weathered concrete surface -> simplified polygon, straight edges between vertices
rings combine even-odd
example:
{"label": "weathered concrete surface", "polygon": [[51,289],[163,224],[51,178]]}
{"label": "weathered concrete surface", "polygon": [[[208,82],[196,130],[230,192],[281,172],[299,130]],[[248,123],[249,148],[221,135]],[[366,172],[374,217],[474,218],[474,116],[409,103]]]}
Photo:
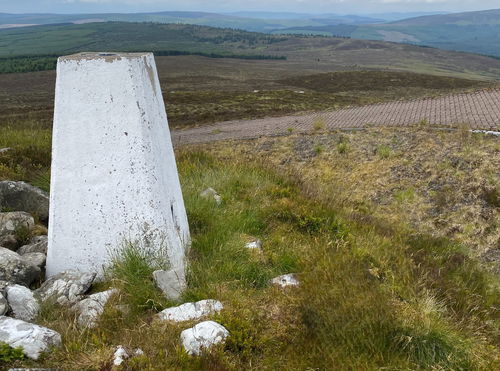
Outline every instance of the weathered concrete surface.
{"label": "weathered concrete surface", "polygon": [[48,277],[68,269],[86,271],[100,271],[109,261],[111,256],[126,240],[137,244],[144,252],[169,269],[184,270],[185,252],[190,240],[187,220],[165,110],[153,55],[149,53],[127,53],[121,54],[84,53],[58,58],[54,120],[47,271]]}

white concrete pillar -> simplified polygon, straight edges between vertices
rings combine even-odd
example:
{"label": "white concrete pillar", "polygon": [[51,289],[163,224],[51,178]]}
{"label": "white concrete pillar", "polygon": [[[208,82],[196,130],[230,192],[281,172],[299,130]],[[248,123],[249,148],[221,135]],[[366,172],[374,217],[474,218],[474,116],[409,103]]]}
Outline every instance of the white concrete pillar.
{"label": "white concrete pillar", "polygon": [[190,242],[189,230],[160,86],[153,55],[149,53],[83,53],[58,58],[54,121],[47,268],[48,277],[68,269],[102,272],[102,268],[110,261],[110,256],[127,241],[135,242],[155,263],[168,264],[164,269],[174,269],[184,281],[185,254]]}

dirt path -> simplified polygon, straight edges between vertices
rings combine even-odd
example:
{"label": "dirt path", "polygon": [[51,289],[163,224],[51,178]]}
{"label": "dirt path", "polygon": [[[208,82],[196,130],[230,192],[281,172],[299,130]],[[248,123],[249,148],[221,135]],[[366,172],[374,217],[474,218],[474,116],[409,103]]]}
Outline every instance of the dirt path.
{"label": "dirt path", "polygon": [[447,96],[436,98],[419,99],[410,101],[398,101],[344,109],[306,114],[250,120],[242,120],[228,121],[195,128],[175,130],[172,134],[172,140],[175,145],[183,144],[200,143],[231,139],[248,139],[258,137],[285,134],[291,131],[295,132],[310,132],[315,128],[336,129],[359,128],[373,125],[382,126],[401,126],[413,124],[425,119],[431,124],[443,126],[455,126],[464,124],[476,129],[496,129],[500,127],[500,89],[489,89],[475,92]]}

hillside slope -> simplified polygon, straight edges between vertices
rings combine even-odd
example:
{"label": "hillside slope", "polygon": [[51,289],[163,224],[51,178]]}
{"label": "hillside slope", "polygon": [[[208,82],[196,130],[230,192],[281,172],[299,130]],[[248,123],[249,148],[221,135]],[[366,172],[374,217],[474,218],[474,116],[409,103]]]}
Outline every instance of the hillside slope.
{"label": "hillside slope", "polygon": [[[65,55],[83,51],[102,50],[125,51],[172,51],[193,53],[248,56],[278,57],[285,56],[289,60],[276,62],[279,69],[301,69],[304,74],[335,70],[372,69],[388,69],[479,79],[497,79],[500,75],[500,61],[485,57],[394,43],[336,38],[272,35],[238,30],[178,24],[133,23],[121,22],[98,23],[39,26],[0,30],[0,59],[24,55],[40,56],[50,54]],[[14,65],[18,67],[22,64],[16,59]]]}
{"label": "hillside slope", "polygon": [[500,45],[497,41],[500,34],[500,9],[484,11],[425,16],[390,23],[367,25],[332,25],[297,27],[277,31],[277,33],[313,33],[327,35],[340,35],[355,38],[409,43],[430,46],[448,50],[455,50],[489,55],[500,56]]}

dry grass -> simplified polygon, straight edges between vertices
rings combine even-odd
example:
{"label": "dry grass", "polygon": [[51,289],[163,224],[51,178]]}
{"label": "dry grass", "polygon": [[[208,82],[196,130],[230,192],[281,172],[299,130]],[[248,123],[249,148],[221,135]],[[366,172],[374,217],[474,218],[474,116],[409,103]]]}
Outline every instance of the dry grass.
{"label": "dry grass", "polygon": [[[409,129],[383,128],[315,135],[297,135],[249,142],[238,147],[241,155],[261,149],[269,152],[265,157],[281,168],[300,174],[301,179],[351,214],[366,213],[396,225],[401,223],[438,236],[449,237],[471,247],[471,255],[478,256],[490,249],[498,248],[500,237],[498,211],[498,187],[500,180],[497,170],[500,166],[500,144],[496,137],[470,133],[465,129],[454,131],[434,129],[421,125]],[[319,154],[315,149],[319,146],[323,149]]]}
{"label": "dry grass", "polygon": [[[125,254],[117,261],[108,281],[93,288],[96,292],[115,285],[122,292],[111,300],[96,329],[86,330],[76,326],[75,315],[66,309],[44,304],[39,322],[62,333],[64,346],[44,356],[39,362],[17,361],[1,364],[7,367],[58,367],[64,370],[112,370],[111,357],[117,345],[144,350],[145,355],[127,360],[123,370],[157,370],[174,369],[227,370],[321,369],[354,370],[388,369],[487,370],[499,368],[499,281],[473,258],[481,253],[476,243],[498,242],[497,194],[499,149],[497,139],[471,135],[465,130],[436,132],[423,125],[405,129],[371,129],[357,132],[319,133],[181,149],[177,158],[193,241],[187,287],[181,302],[211,298],[221,300],[226,309],[210,318],[226,326],[232,335],[226,343],[199,357],[186,356],[180,345],[179,333],[195,323],[169,324],[156,321],[156,311],[176,303],[163,299],[152,283],[150,268],[135,254]],[[37,163],[42,150],[30,151],[35,142],[42,149],[50,148],[49,136],[26,135],[8,129],[1,144],[19,149],[8,161],[15,173],[30,180],[29,172],[23,170],[23,158],[28,158],[27,164]],[[297,272],[302,286],[286,291],[269,286],[268,280],[276,275]],[[243,247],[249,235],[264,241],[262,254],[254,254]],[[200,191],[211,186],[222,195],[222,205],[199,197]],[[474,233],[450,232],[445,226],[450,222],[471,224]],[[452,189],[440,197],[430,191]]]}

